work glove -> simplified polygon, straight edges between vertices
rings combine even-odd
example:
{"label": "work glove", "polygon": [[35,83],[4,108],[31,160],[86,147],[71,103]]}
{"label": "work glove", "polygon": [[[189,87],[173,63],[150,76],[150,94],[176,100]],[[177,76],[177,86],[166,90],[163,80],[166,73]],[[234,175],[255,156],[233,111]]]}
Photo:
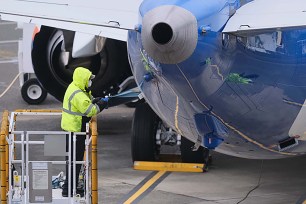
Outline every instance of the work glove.
{"label": "work glove", "polygon": [[99,106],[100,111],[104,110],[102,109],[107,109],[108,107],[108,98],[101,98],[100,100],[95,103]]}

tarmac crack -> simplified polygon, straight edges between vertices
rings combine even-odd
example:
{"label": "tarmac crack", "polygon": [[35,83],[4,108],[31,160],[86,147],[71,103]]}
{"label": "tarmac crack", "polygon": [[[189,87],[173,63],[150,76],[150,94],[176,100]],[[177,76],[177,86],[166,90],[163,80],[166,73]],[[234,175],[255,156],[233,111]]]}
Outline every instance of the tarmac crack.
{"label": "tarmac crack", "polygon": [[[155,190],[158,191],[162,192],[176,195],[181,196],[183,196],[189,198],[196,199],[200,201],[212,202],[217,203],[221,203],[217,201],[222,201],[220,200],[212,200],[198,197],[194,196],[187,195],[178,193],[164,191],[162,190]],[[226,198],[225,200],[227,200]]]}
{"label": "tarmac crack", "polygon": [[[194,196],[187,195],[179,193],[165,191],[163,190],[156,190],[155,188],[155,192],[160,192],[167,193],[175,195],[182,196],[189,198],[195,199],[201,202],[212,202],[218,204],[219,204],[224,201],[233,200],[239,199],[240,198],[236,198],[218,199],[217,200],[211,199],[207,199]],[[258,181],[255,187],[254,187],[246,193],[246,195],[235,204],[239,204],[245,201],[249,196],[252,192],[259,188],[261,184],[261,180],[263,171],[263,161],[262,159],[261,166],[259,174]],[[119,181],[115,179],[109,179],[107,180],[117,181],[117,182],[122,184],[127,185],[135,186],[136,185],[126,182]]]}
{"label": "tarmac crack", "polygon": [[236,204],[240,204],[241,203],[247,199],[251,193],[260,187],[262,175],[263,169],[263,161],[262,159],[261,166],[259,176],[258,181],[256,186],[254,187],[249,191],[248,192],[244,197],[244,198],[237,202]]}

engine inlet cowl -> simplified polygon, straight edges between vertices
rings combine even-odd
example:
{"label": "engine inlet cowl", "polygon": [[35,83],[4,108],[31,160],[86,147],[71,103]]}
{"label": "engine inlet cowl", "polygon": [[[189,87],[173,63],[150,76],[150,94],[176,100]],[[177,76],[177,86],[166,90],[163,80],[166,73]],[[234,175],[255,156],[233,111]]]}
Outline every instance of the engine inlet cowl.
{"label": "engine inlet cowl", "polygon": [[147,53],[153,58],[158,61],[162,63],[169,64],[174,64],[179,63],[187,59],[194,51],[196,47],[198,39],[197,24],[197,20],[193,14],[187,10],[177,6],[169,5],[161,6],[153,9],[144,15],[142,26],[142,32],[141,34],[143,46]]}

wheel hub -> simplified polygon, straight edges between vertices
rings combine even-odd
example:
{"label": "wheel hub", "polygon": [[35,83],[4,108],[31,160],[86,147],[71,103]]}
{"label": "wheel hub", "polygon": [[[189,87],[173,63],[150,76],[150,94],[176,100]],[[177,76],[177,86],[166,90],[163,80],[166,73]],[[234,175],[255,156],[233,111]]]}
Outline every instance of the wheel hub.
{"label": "wheel hub", "polygon": [[28,97],[34,100],[38,99],[42,94],[42,90],[41,87],[40,87],[37,85],[32,85],[28,87],[27,93]]}

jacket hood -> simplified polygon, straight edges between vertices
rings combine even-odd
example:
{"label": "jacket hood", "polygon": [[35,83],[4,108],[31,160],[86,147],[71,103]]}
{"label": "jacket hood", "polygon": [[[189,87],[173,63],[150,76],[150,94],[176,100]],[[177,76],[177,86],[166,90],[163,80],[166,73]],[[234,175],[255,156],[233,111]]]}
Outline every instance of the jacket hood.
{"label": "jacket hood", "polygon": [[80,67],[76,68],[73,74],[73,83],[79,88],[84,91],[85,91],[85,88],[88,88],[88,82],[92,74],[92,72],[87,69],[83,67]]}

